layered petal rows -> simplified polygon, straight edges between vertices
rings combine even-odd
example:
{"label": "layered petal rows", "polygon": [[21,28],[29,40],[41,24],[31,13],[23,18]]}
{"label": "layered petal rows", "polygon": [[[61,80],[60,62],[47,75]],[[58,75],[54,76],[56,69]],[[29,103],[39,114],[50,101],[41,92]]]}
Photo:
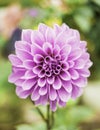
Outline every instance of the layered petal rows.
{"label": "layered petal rows", "polygon": [[87,78],[90,74],[89,69],[92,64],[91,60],[90,62],[90,57],[87,51],[86,44],[86,42],[80,40],[80,35],[78,31],[70,28],[66,25],[64,24],[61,26],[56,25],[55,24],[53,28],[51,28],[46,25],[41,23],[42,24],[39,24],[38,30],[31,30],[27,29],[22,31],[22,36],[21,41],[16,41],[15,46],[15,54],[13,54],[9,55],[9,59],[12,65],[12,73],[9,77],[9,82],[14,83],[16,86],[16,91],[17,95],[21,98],[26,98],[31,95],[31,100],[37,105],[45,105],[49,102],[51,110],[54,111],[57,109],[57,105],[61,106],[61,107],[65,106],[69,99],[72,98],[74,99],[78,97],[82,94],[83,89],[87,82]]}

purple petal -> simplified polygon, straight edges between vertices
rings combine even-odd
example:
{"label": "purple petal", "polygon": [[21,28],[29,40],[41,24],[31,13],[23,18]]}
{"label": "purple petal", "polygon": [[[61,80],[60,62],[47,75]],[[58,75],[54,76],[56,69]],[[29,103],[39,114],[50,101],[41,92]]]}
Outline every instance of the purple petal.
{"label": "purple petal", "polygon": [[33,71],[35,74],[39,74],[41,72],[42,68],[42,66],[38,65],[33,68]]}
{"label": "purple petal", "polygon": [[16,86],[20,86],[22,84],[24,84],[22,83],[26,80],[21,79],[17,79],[19,80],[16,80],[15,84]]}
{"label": "purple petal", "polygon": [[31,35],[31,40],[33,44],[35,43],[42,47],[43,43],[45,42],[44,37],[41,32],[40,32],[36,30],[34,30]]}
{"label": "purple petal", "polygon": [[89,68],[88,69],[93,65],[93,62],[92,62],[89,60],[88,60],[85,66],[85,68]]}
{"label": "purple petal", "polygon": [[46,94],[47,95],[39,96],[41,97],[37,100],[35,102],[36,105],[41,105],[39,104],[44,105],[46,105],[48,101],[48,95]]}
{"label": "purple petal", "polygon": [[76,36],[73,36],[69,38],[66,43],[70,45],[72,49],[73,50],[77,49],[78,46],[79,48],[80,43],[79,38],[78,40]]}
{"label": "purple petal", "polygon": [[21,78],[25,73],[25,71],[24,70],[20,71],[22,70],[16,72],[11,74],[8,79],[9,82],[13,83],[17,80]]}
{"label": "purple petal", "polygon": [[64,22],[61,26],[62,30],[68,30],[69,28]]}
{"label": "purple petal", "polygon": [[61,88],[62,84],[60,79],[57,75],[57,78],[56,76],[53,84],[53,88],[57,90]]}
{"label": "purple petal", "polygon": [[33,68],[36,64],[31,60],[27,60],[23,62],[24,67],[28,69],[33,69]]}
{"label": "purple petal", "polygon": [[54,30],[56,35],[57,35],[62,31],[60,26],[56,24],[54,24]]}
{"label": "purple petal", "polygon": [[83,92],[83,88],[80,88],[74,85],[73,84],[73,88],[71,97],[74,99],[75,99],[80,96],[81,96],[82,92]]}
{"label": "purple petal", "polygon": [[61,101],[66,102],[70,99],[70,93],[68,93],[62,86],[62,88],[58,90],[58,94]]}
{"label": "purple petal", "polygon": [[80,40],[80,35],[78,30],[74,29],[73,30],[72,32],[75,37],[77,37],[77,40]]}
{"label": "purple petal", "polygon": [[41,54],[39,55],[45,56],[46,55],[42,48],[38,45],[35,43],[33,43],[31,47],[31,52],[33,56],[36,54]]}
{"label": "purple petal", "polygon": [[28,90],[32,88],[36,83],[36,79],[27,79],[29,80],[25,80],[22,85],[23,90]]}
{"label": "purple petal", "polygon": [[30,70],[28,70],[24,73],[26,74],[22,77],[20,78],[23,79],[31,79],[36,77],[37,75],[32,72],[34,71]]}
{"label": "purple petal", "polygon": [[82,54],[82,53],[81,49],[77,49],[73,50],[73,52],[71,52],[69,57],[67,58],[70,60],[75,60],[79,58]]}
{"label": "purple petal", "polygon": [[46,94],[47,92],[47,87],[45,85],[43,88],[42,86],[39,90],[39,93],[41,96]]}
{"label": "purple petal", "polygon": [[43,44],[43,48],[44,52],[50,55],[52,54],[52,45],[50,43],[46,42]]}
{"label": "purple petal", "polygon": [[46,82],[46,78],[44,76],[43,78],[39,78],[38,81],[38,86],[41,87],[45,86]]}
{"label": "purple petal", "polygon": [[79,74],[76,70],[72,69],[70,69],[69,72],[71,76],[72,79],[78,79],[79,78]]}
{"label": "purple petal", "polygon": [[80,87],[85,87],[87,84],[87,78],[79,77],[81,78],[76,79],[78,80],[73,80],[72,83],[77,86]]}
{"label": "purple petal", "polygon": [[53,101],[57,98],[57,94],[56,90],[51,87],[53,86],[50,86],[49,89],[50,89],[49,92],[49,98],[52,102]]}
{"label": "purple petal", "polygon": [[90,71],[87,69],[81,69],[83,70],[78,70],[79,74],[84,77],[89,77],[90,75]]}
{"label": "purple petal", "polygon": [[60,33],[59,34],[56,38],[55,41],[54,45],[55,44],[56,44],[60,46],[60,47],[64,46],[66,42],[69,37],[69,33],[68,35],[69,32],[65,33],[67,32],[64,30]]}
{"label": "purple petal", "polygon": [[31,91],[32,90],[25,91],[20,87],[16,87],[16,92],[17,96],[19,96],[21,98],[25,99],[30,95]]}
{"label": "purple petal", "polygon": [[85,64],[85,61],[81,59],[79,59],[76,61],[75,62],[74,68],[76,69],[80,69],[84,68]]}
{"label": "purple petal", "polygon": [[69,69],[69,64],[66,62],[62,62],[62,65],[61,66],[64,71]]}
{"label": "purple petal", "polygon": [[8,57],[11,62],[13,66],[18,66],[22,64],[22,62],[16,55],[12,54],[10,55],[8,56],[10,57]]}
{"label": "purple petal", "polygon": [[55,80],[54,76],[50,76],[52,77],[48,77],[47,80],[48,84],[53,84],[54,82],[54,78]]}
{"label": "purple petal", "polygon": [[24,41],[16,41],[15,44],[15,48],[21,50],[29,52],[31,51],[31,47],[30,44]]}
{"label": "purple petal", "polygon": [[66,54],[66,57],[70,54],[71,50],[71,46],[70,45],[66,45],[62,47],[60,53],[61,54]]}
{"label": "purple petal", "polygon": [[21,37],[22,41],[27,41],[25,42],[31,43],[31,36],[32,30],[28,29],[24,30],[22,30],[22,39]]}
{"label": "purple petal", "polygon": [[38,54],[37,53],[34,57],[34,62],[39,63],[43,62],[44,58],[42,55]]}
{"label": "purple petal", "polygon": [[44,25],[46,24],[40,23],[38,29],[44,36],[46,32],[48,26]]}
{"label": "purple petal", "polygon": [[52,28],[48,27],[46,31],[45,38],[46,36],[46,42],[52,43],[52,46],[54,44],[55,34],[55,33]]}
{"label": "purple petal", "polygon": [[61,71],[60,75],[61,79],[67,81],[65,80],[70,80],[71,78],[71,77],[68,71]]}
{"label": "purple petal", "polygon": [[58,45],[54,45],[53,54],[51,55],[56,56],[58,56],[60,52],[60,47]]}
{"label": "purple petal", "polygon": [[68,61],[69,67],[69,68],[73,68],[73,67],[75,63],[72,61]]}
{"label": "purple petal", "polygon": [[37,85],[32,93],[31,97],[32,101],[35,101],[39,99],[40,97],[39,91],[39,87]]}
{"label": "purple petal", "polygon": [[38,77],[41,78],[45,77],[45,70],[42,69],[38,74]]}
{"label": "purple petal", "polygon": [[51,101],[50,104],[50,108],[54,113],[57,109],[57,105],[56,107],[57,102],[56,99],[55,101]]}
{"label": "purple petal", "polygon": [[19,58],[23,61],[27,59],[30,60],[34,59],[33,58],[33,56],[29,53],[31,52],[27,52],[19,49],[16,49],[16,53]]}
{"label": "purple petal", "polygon": [[59,103],[58,101],[59,107],[65,107],[66,106],[66,102],[64,102],[59,99]]}
{"label": "purple petal", "polygon": [[64,81],[63,79],[62,83],[65,90],[69,93],[72,91],[72,86],[71,81]]}

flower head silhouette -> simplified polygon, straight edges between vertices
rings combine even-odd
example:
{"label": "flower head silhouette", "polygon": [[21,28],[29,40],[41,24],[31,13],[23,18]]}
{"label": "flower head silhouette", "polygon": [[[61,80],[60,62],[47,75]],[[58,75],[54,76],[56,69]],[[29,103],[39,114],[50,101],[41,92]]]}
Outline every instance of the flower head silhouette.
{"label": "flower head silhouette", "polygon": [[39,24],[38,30],[31,30],[27,29],[22,31],[22,36],[21,41],[16,41],[15,46],[15,54],[13,54],[9,55],[9,60],[11,61],[12,65],[12,73],[9,77],[9,82],[14,83],[16,86],[16,91],[17,95],[21,98],[26,98],[31,95],[31,99],[35,104],[40,105],[46,105],[48,102],[52,111],[56,111],[57,107],[57,104],[62,107],[65,106],[69,99],[72,98],[74,99],[78,97],[82,94],[83,89],[87,82],[87,77],[90,75],[89,68],[92,64],[91,60],[90,62],[90,57],[87,51],[86,46],[86,42],[80,40],[80,35],[78,31],[74,29],[69,28],[66,24],[61,25],[63,26],[56,25],[55,24],[53,28],[47,26],[47,25],[40,23],[42,24]]}

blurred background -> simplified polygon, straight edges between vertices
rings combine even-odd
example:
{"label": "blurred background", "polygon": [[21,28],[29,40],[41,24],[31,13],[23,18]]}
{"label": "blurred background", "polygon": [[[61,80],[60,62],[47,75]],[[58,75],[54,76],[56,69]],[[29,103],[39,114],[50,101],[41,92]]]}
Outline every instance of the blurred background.
{"label": "blurred background", "polygon": [[[11,72],[11,65],[8,60],[7,56],[14,51],[14,43],[16,40],[20,40],[21,33],[22,29],[30,28],[35,29],[40,22],[44,23],[51,26],[55,23],[59,24],[66,23],[72,28],[78,29],[81,34],[81,39],[88,41],[88,51],[91,55],[91,60],[93,61],[93,65],[90,70],[91,70],[91,74],[88,85],[85,90],[83,96],[75,101],[70,100],[66,107],[67,108],[62,108],[57,111],[55,115],[56,120],[55,125],[53,130],[100,130],[100,0],[12,0],[0,0],[0,130],[41,130],[41,129],[45,130],[45,125],[42,121],[35,108],[32,104],[29,99],[22,100],[17,97],[15,93],[15,86],[7,82],[8,76]],[[41,110],[45,113],[45,107],[40,107]]]}

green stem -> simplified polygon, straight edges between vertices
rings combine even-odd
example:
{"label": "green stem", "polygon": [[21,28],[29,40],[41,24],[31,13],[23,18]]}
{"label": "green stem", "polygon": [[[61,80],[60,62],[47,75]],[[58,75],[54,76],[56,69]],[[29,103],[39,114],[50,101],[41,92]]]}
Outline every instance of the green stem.
{"label": "green stem", "polygon": [[[37,107],[35,107],[37,111],[40,115],[42,119],[43,119],[46,124],[47,122],[47,120],[41,110]],[[32,102],[33,104],[35,103],[33,102]]]}
{"label": "green stem", "polygon": [[47,130],[50,130],[50,107],[51,106],[47,105]]}
{"label": "green stem", "polygon": [[53,127],[55,122],[54,121],[54,112],[52,112],[51,115],[51,129]]}
{"label": "green stem", "polygon": [[[51,112],[51,115],[50,112],[50,105],[47,105],[47,118],[45,118],[45,117],[41,110],[37,107],[36,108],[37,111],[40,115],[43,120],[46,124],[47,128],[46,130],[51,130],[53,128],[54,124],[54,112]],[[35,103],[33,102],[32,102],[33,104]]]}

